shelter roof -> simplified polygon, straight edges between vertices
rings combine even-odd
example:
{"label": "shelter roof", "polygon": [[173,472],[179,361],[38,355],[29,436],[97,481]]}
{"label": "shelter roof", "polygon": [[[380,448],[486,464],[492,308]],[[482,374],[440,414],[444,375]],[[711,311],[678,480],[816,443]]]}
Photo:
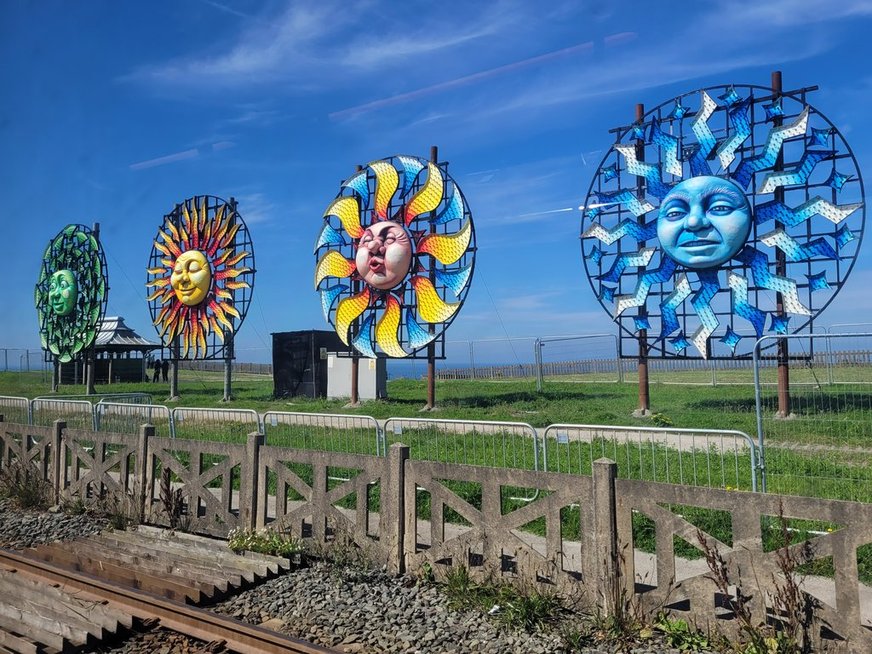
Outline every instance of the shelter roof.
{"label": "shelter roof", "polygon": [[120,316],[106,317],[102,320],[95,342],[96,350],[103,350],[126,351],[130,350],[143,351],[148,351],[161,348],[161,344],[152,342],[139,335],[124,323],[124,318]]}

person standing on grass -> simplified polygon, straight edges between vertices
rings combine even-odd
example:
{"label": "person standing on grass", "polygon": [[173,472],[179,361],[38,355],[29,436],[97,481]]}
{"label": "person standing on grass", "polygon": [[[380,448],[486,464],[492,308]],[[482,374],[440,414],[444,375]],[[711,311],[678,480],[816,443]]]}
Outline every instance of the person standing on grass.
{"label": "person standing on grass", "polygon": [[153,366],[153,375],[152,382],[156,383],[160,381],[160,376],[162,365],[161,359],[155,359]]}
{"label": "person standing on grass", "polygon": [[164,359],[161,365],[162,374],[162,378],[163,382],[168,382],[168,374],[170,365],[169,360]]}

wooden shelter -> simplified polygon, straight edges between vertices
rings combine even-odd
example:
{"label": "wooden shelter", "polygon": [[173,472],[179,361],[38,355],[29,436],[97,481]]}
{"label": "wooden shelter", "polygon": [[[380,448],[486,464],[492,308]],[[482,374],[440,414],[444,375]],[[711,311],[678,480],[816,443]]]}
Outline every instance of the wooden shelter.
{"label": "wooden shelter", "polygon": [[[162,347],[160,343],[151,342],[139,335],[124,323],[124,318],[120,316],[107,317],[102,322],[94,344],[96,360],[95,383],[102,383],[147,381],[148,375],[149,353]],[[61,365],[61,383],[84,383],[84,360],[79,360]]]}

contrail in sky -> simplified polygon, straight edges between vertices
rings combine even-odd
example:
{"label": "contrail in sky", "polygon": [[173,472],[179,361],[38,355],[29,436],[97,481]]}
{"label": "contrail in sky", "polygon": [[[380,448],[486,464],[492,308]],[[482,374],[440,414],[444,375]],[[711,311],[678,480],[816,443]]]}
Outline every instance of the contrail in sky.
{"label": "contrail in sky", "polygon": [[[591,51],[594,47],[594,41],[589,41],[583,43],[501,66],[390,97],[377,100],[334,112],[329,114],[330,119],[342,119],[381,108],[415,99],[438,92],[477,82],[499,75],[542,63],[576,53]],[[605,37],[602,41],[608,46],[618,44],[634,39],[637,35],[632,32],[623,32]]]}
{"label": "contrail in sky", "polygon": [[141,170],[176,162],[195,158],[202,154],[209,152],[215,152],[229,148],[235,145],[232,141],[220,141],[201,148],[194,148],[161,157],[130,164],[129,167],[132,170]]}
{"label": "contrail in sky", "polygon": [[518,218],[529,217],[533,216],[550,214],[575,211],[571,206],[567,208],[562,208],[558,209],[535,212],[528,213],[522,214],[515,216]]}

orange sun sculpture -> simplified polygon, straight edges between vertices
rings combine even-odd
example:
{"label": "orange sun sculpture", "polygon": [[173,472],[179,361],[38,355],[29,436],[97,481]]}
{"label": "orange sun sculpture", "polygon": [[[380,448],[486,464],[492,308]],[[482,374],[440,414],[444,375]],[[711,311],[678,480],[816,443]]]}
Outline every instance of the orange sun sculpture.
{"label": "orange sun sculpture", "polygon": [[235,199],[228,202],[213,196],[197,196],[186,200],[164,217],[164,221],[153,243],[146,286],[153,290],[147,298],[153,322],[164,345],[170,347],[178,343],[178,358],[208,359],[225,357],[226,336],[236,331],[243,321],[251,298],[255,274],[253,245],[244,222],[236,209]]}

